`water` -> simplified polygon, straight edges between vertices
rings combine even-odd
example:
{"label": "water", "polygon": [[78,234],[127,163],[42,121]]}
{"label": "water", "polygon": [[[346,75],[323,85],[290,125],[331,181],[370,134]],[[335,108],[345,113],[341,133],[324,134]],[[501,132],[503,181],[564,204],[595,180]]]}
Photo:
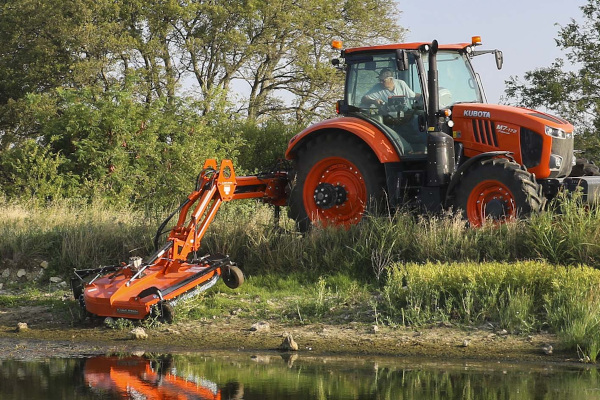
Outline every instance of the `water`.
{"label": "water", "polygon": [[380,358],[322,357],[293,354],[265,353],[254,355],[246,353],[212,353],[214,354],[133,355],[105,356],[86,358],[60,358],[32,361],[0,360],[0,400],[69,399],[235,399],[240,400],[305,399],[496,399],[600,399],[600,376],[596,367],[579,365],[550,365],[462,362],[423,361],[394,358]]}

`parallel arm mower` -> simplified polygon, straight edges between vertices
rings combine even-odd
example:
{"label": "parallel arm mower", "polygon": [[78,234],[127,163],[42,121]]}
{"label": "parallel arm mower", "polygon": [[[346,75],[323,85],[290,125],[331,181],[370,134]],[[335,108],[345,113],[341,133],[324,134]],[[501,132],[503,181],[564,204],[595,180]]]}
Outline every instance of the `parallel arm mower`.
{"label": "parallel arm mower", "polygon": [[[287,177],[286,172],[276,172],[259,176],[236,177],[231,160],[223,160],[218,171],[216,160],[207,160],[197,182],[196,188],[173,214],[159,227],[155,240],[156,252],[144,263],[140,257],[132,257],[128,264],[108,266],[98,268],[75,270],[72,286],[75,297],[86,311],[97,316],[142,319],[153,313],[169,323],[173,318],[173,306],[183,297],[212,287],[220,277],[229,288],[237,288],[244,282],[243,272],[225,255],[207,255],[197,258],[196,254],[200,247],[201,241],[223,202],[239,199],[259,198],[268,203],[277,206],[285,205]],[[179,216],[177,223],[171,231],[165,244],[158,249],[158,242],[162,230],[178,210]]]}

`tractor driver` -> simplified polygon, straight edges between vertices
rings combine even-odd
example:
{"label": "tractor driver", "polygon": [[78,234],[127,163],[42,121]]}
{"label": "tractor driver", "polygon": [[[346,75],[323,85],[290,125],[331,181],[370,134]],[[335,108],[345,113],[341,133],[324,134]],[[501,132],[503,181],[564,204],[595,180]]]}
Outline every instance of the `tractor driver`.
{"label": "tractor driver", "polygon": [[363,97],[361,101],[364,104],[369,105],[373,104],[377,106],[385,105],[390,97],[399,96],[404,96],[407,98],[414,98],[418,96],[403,80],[395,79],[392,72],[389,68],[383,68],[378,77],[379,83],[375,84]]}

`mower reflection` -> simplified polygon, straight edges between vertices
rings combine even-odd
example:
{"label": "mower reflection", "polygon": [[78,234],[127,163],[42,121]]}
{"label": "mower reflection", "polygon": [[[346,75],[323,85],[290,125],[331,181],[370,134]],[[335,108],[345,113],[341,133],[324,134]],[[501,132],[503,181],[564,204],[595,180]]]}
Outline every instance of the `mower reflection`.
{"label": "mower reflection", "polygon": [[175,374],[171,359],[168,355],[153,359],[137,356],[118,357],[114,356],[100,356],[86,360],[84,368],[84,379],[87,387],[98,394],[111,394],[123,399],[172,399],[221,400],[243,399],[243,387],[236,383],[229,383],[224,387],[220,388],[212,381],[196,377],[189,377],[185,379]]}

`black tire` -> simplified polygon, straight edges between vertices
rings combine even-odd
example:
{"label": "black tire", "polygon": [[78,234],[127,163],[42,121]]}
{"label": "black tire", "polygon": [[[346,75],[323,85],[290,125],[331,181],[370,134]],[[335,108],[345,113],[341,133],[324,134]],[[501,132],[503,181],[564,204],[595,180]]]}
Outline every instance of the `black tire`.
{"label": "black tire", "polygon": [[600,171],[599,167],[592,162],[584,158],[576,158],[576,163],[573,167],[571,172],[569,176],[571,177],[590,176],[600,176]]}
{"label": "black tire", "polygon": [[[337,132],[330,132],[321,134],[308,140],[296,153],[290,191],[288,216],[295,220],[298,228],[301,232],[306,232],[314,224],[348,226],[359,222],[364,214],[372,212],[383,204],[385,185],[385,177],[383,167],[371,149],[361,140],[349,133]],[[325,195],[326,199],[317,199],[317,196],[324,196],[319,191],[331,194],[331,196]]]}
{"label": "black tire", "polygon": [[453,191],[452,207],[456,210],[460,210],[472,226],[482,226],[486,219],[491,219],[498,222],[503,222],[509,219],[526,217],[532,213],[541,211],[545,203],[545,199],[542,193],[542,188],[535,180],[534,176],[517,163],[504,158],[494,158],[485,160],[475,164],[465,172]]}
{"label": "black tire", "polygon": [[160,311],[160,319],[161,321],[169,324],[173,323],[175,315],[175,311],[173,305],[165,301],[159,303]]}
{"label": "black tire", "polygon": [[230,289],[235,289],[241,286],[244,282],[244,277],[243,273],[240,268],[232,264],[233,265],[228,265],[221,267],[222,271],[221,272],[221,278],[227,287],[232,288]]}

